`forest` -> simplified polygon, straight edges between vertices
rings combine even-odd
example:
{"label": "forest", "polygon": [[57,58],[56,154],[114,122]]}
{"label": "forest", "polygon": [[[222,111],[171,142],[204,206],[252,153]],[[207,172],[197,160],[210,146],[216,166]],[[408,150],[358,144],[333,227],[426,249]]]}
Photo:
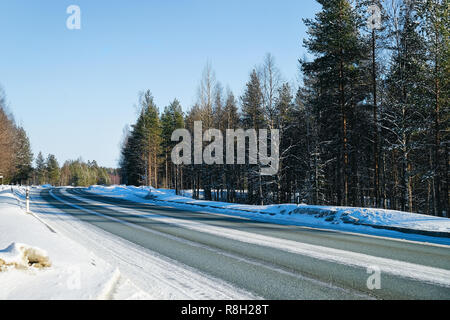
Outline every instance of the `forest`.
{"label": "forest", "polygon": [[[275,57],[269,53],[253,68],[249,65],[249,76],[239,97],[217,79],[211,63],[207,63],[200,78],[196,104],[183,108],[177,98],[161,109],[155,103],[150,89],[139,94],[139,112],[135,123],[125,129],[121,145],[119,169],[100,167],[95,161],[69,160],[60,165],[54,155],[37,154],[34,165],[29,138],[24,128],[18,125],[8,107],[5,93],[0,87],[0,169],[1,183],[87,186],[94,184],[124,184],[175,189],[179,195],[184,190],[192,190],[193,198],[253,204],[305,203],[310,204],[386,208],[448,217],[449,207],[448,175],[449,171],[449,61],[449,2],[444,0],[318,0],[322,8],[313,19],[303,19],[309,34],[300,44],[309,53],[298,60],[298,81],[286,81],[276,63]],[[175,165],[171,160],[171,153],[176,143],[170,139],[174,130],[184,128],[193,133],[194,121],[201,121],[204,129],[278,129],[280,133],[280,160],[277,175],[263,176],[259,164],[228,165],[224,164]]]}
{"label": "forest", "polygon": [[45,159],[40,151],[35,160],[35,166],[33,166],[34,156],[32,152],[29,138],[23,127],[17,125],[11,112],[10,113],[6,101],[6,94],[0,86],[0,175],[4,178],[0,179],[0,183],[5,184],[34,185],[42,185],[49,184],[55,186],[86,186],[98,184],[106,184],[117,183],[120,181],[117,169],[106,168],[98,166],[95,160],[86,162],[81,159],[75,160],[67,160],[61,168],[54,154],[49,154]]}
{"label": "forest", "polygon": [[[298,84],[284,80],[273,56],[268,53],[261,63],[249,71],[249,77],[241,95],[237,97],[217,80],[211,64],[207,62],[198,87],[197,102],[184,111],[177,98],[160,110],[149,89],[139,95],[139,114],[135,123],[125,130],[122,144],[120,166],[121,183],[175,189],[178,194],[187,189],[192,190],[194,198],[254,204],[305,203],[310,204],[386,208],[447,217],[449,206],[448,175],[449,171],[449,37],[448,0],[318,0],[322,8],[313,19],[302,20],[308,29],[308,36],[301,44],[307,49],[308,55],[298,60],[299,78]],[[194,121],[202,121],[203,129],[216,128],[223,132],[227,129],[278,129],[280,133],[280,169],[275,176],[262,176],[260,165],[173,165],[170,154],[176,143],[171,140],[172,131],[181,127],[193,132]]]}
{"label": "forest", "polygon": [[9,111],[6,105],[6,96],[3,89],[0,86],[0,169],[1,183],[21,183],[26,181],[33,171],[32,164],[33,156],[31,150],[30,142],[25,130],[16,124],[13,116]]}

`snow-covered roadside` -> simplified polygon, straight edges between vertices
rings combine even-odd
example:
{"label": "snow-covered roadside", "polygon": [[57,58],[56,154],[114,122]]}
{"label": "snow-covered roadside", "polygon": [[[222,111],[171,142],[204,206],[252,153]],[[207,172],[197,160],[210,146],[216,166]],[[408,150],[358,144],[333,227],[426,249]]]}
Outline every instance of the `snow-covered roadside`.
{"label": "snow-covered roadside", "polygon": [[[381,268],[383,272],[409,278],[450,287],[450,271],[443,269],[435,268],[384,258],[376,257],[360,253],[309,244],[285,239],[281,239],[240,230],[214,226],[191,220],[186,220],[178,218],[167,217],[133,208],[121,208],[121,212],[168,224],[175,225],[180,227],[214,235],[221,235],[222,237],[252,244],[260,245],[315,258],[320,260],[329,261],[341,264],[365,268],[375,265]],[[95,205],[95,201],[83,198],[69,193],[64,189],[61,194]],[[120,223],[125,224],[130,224],[122,220],[111,217],[108,218]],[[133,227],[140,228],[138,225]]]}
{"label": "snow-covered roadside", "polygon": [[185,210],[201,211],[238,216],[260,221],[300,226],[362,233],[379,236],[384,236],[444,244],[450,244],[450,219],[397,211],[380,209],[324,206],[299,205],[291,204],[260,206],[235,204],[211,201],[195,200],[187,197],[177,196],[173,190],[156,189],[147,187],[113,186],[109,187],[99,186],[91,186],[85,190],[95,194],[115,197],[143,203],[154,203],[159,205],[173,207]]}
{"label": "snow-covered roadside", "polygon": [[[40,197],[43,187],[31,188],[31,208],[36,217],[62,234],[91,251],[107,263],[114,266],[120,270],[121,277],[112,298],[119,299],[190,300],[241,300],[258,299],[260,298],[246,291],[231,285],[221,280],[202,273],[192,268],[128,241],[72,216],[50,205]],[[15,189],[16,194],[20,200],[24,199],[24,190]],[[77,205],[67,204],[73,207]],[[136,291],[136,285],[140,290]],[[88,215],[90,213],[83,209]]]}
{"label": "snow-covered roadside", "polygon": [[61,234],[35,217],[31,214],[26,214],[21,206],[20,195],[24,194],[24,189],[15,187],[16,195],[12,194],[11,187],[0,186],[0,299],[42,299],[46,300],[59,299],[73,299],[77,300],[98,299],[109,299],[120,293],[123,296],[132,292],[136,293],[140,290],[125,281],[117,268],[107,263],[82,246]]}

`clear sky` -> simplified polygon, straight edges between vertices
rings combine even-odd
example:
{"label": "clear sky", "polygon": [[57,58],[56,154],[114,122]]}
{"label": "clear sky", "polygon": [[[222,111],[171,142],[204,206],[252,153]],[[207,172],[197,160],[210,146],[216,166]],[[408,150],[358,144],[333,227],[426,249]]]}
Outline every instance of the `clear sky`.
{"label": "clear sky", "polygon": [[[119,156],[119,146],[124,126],[135,122],[138,92],[150,88],[161,111],[174,97],[180,100],[184,110],[188,110],[196,100],[198,84],[205,64],[210,60],[218,81],[231,88],[236,96],[241,95],[251,69],[262,62],[266,53],[272,53],[286,81],[295,81],[298,77],[298,59],[306,54],[301,41],[306,35],[302,18],[313,17],[320,7],[314,0],[117,0],[0,0],[0,84],[6,92],[9,107],[18,122],[28,132],[35,157],[39,151],[55,154],[61,164],[66,160],[81,157],[85,160],[96,160],[102,166],[116,167]],[[74,4],[81,8],[81,30],[70,30],[66,28],[67,7]]]}

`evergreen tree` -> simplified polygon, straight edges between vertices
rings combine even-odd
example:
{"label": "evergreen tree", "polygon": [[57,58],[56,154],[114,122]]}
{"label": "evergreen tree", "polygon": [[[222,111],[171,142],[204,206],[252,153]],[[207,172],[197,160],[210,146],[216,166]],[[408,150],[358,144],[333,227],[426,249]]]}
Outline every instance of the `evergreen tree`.
{"label": "evergreen tree", "polygon": [[[226,198],[227,202],[237,202],[237,191],[240,186],[240,178],[242,174],[242,166],[238,165],[229,165],[225,164],[225,178]],[[224,129],[237,129],[240,124],[238,109],[236,100],[233,94],[230,89],[228,89],[223,114],[223,125]],[[236,154],[235,156],[235,164],[236,162]],[[226,143],[225,139],[223,143]]]}
{"label": "evergreen tree", "polygon": [[271,202],[286,203],[292,201],[293,185],[293,174],[296,162],[294,152],[298,143],[298,135],[293,135],[295,132],[294,128],[296,123],[295,112],[291,87],[288,83],[284,83],[279,89],[276,107],[275,127],[280,131],[280,143],[279,147],[281,151],[279,162],[279,169],[276,178],[276,183],[271,184],[277,188],[271,188],[271,193],[276,196],[276,200]]}
{"label": "evergreen tree", "polygon": [[380,116],[380,99],[382,92],[381,79],[383,75],[384,63],[383,56],[388,45],[387,41],[388,39],[387,26],[388,18],[383,1],[379,0],[364,0],[357,3],[356,7],[362,11],[361,15],[368,22],[365,24],[363,23],[361,27],[366,36],[367,46],[370,52],[370,59],[366,66],[368,75],[370,72],[370,88],[371,94],[368,99],[372,107],[372,128],[370,138],[372,141],[372,161],[373,165],[372,184],[373,193],[372,195],[374,207],[381,206],[380,200],[383,192],[380,180],[380,173],[381,169],[380,162],[381,161],[380,134],[381,129],[379,124]]}
{"label": "evergreen tree", "polygon": [[356,192],[356,187],[350,179],[351,171],[352,164],[349,162],[357,160],[350,154],[355,147],[351,139],[352,133],[352,127],[358,119],[353,118],[356,105],[367,98],[368,92],[364,86],[368,81],[364,81],[363,70],[359,67],[367,52],[360,34],[361,17],[348,0],[317,0],[322,6],[322,10],[317,14],[315,20],[308,19],[304,21],[308,28],[309,38],[304,43],[309,52],[315,55],[314,61],[310,62],[302,61],[302,69],[308,77],[316,76],[317,80],[314,84],[317,88],[318,95],[314,104],[317,111],[319,125],[321,126],[319,132],[320,140],[328,142],[323,150],[324,161],[330,164],[326,174],[330,177],[334,176],[334,180],[330,186],[333,190],[332,195],[334,202],[340,205],[348,205],[351,190]]}
{"label": "evergreen tree", "polygon": [[[202,166],[193,164],[188,167],[188,174],[190,183],[189,186],[193,191],[193,199],[200,199],[200,189],[203,183],[202,176]],[[202,121],[202,111],[198,104],[195,104],[189,111],[186,116],[185,121],[186,127],[190,132],[192,136],[194,129],[194,123],[197,121]],[[193,145],[191,148],[191,152],[193,152]]]}
{"label": "evergreen tree", "polygon": [[14,124],[11,118],[10,114],[8,114],[6,107],[6,96],[1,86],[0,89],[0,175],[4,176],[2,183],[9,183],[10,179],[11,179],[14,172],[14,151],[12,150],[14,138],[14,130],[15,132]]}
{"label": "evergreen tree", "polygon": [[181,168],[178,166],[174,166],[170,160],[171,156],[171,152],[176,143],[171,141],[172,133],[177,129],[184,128],[184,118],[182,109],[179,102],[176,98],[170,105],[166,107],[161,117],[161,129],[162,141],[161,146],[163,150],[164,159],[165,185],[166,188],[175,188],[177,195],[181,182]]}
{"label": "evergreen tree", "polygon": [[318,86],[316,85],[317,77],[313,74],[309,76],[304,75],[303,84],[297,92],[295,100],[295,107],[294,116],[297,120],[296,125],[293,129],[292,136],[300,140],[298,145],[293,152],[294,152],[296,163],[295,169],[296,177],[295,183],[296,187],[295,189],[300,201],[311,204],[325,204],[329,203],[325,196],[325,192],[330,190],[325,190],[326,182],[324,169],[326,164],[322,161],[322,148],[327,145],[327,141],[319,141],[319,132],[321,128],[318,122],[319,116],[319,109],[315,107],[316,97],[320,94]]}
{"label": "evergreen tree", "polygon": [[14,150],[15,148],[15,175],[12,182],[23,184],[27,183],[32,173],[32,163],[33,157],[29,140],[25,131],[23,128],[19,127],[16,132]]}
{"label": "evergreen tree", "polygon": [[59,164],[55,156],[51,154],[49,154],[46,161],[46,170],[48,177],[48,182],[52,185],[57,187],[60,183],[60,176],[61,176]]}
{"label": "evergreen tree", "polygon": [[158,159],[160,151],[161,135],[161,129],[159,115],[159,111],[154,102],[151,92],[148,89],[144,94],[141,100],[141,105],[142,109],[141,113],[141,117],[138,121],[139,129],[141,133],[141,139],[140,143],[145,154],[146,172],[146,184],[149,186],[153,185],[156,189],[158,186]]}
{"label": "evergreen tree", "polygon": [[[264,129],[268,127],[265,125],[264,112],[262,102],[262,94],[260,82],[255,69],[250,73],[250,78],[246,85],[246,90],[241,98],[242,104],[242,122],[245,129],[254,129],[258,133],[260,129]],[[261,176],[261,169],[259,165],[255,165],[250,163],[257,163],[257,159],[252,159],[252,156],[249,152],[246,163],[247,164],[246,173],[247,179],[248,201],[251,203],[263,204],[265,197],[263,193],[263,179]]]}
{"label": "evergreen tree", "polygon": [[450,138],[449,130],[446,130],[445,124],[449,124],[449,105],[450,79],[449,75],[450,69],[450,41],[449,32],[450,28],[449,11],[449,2],[445,0],[425,0],[417,3],[417,10],[422,22],[420,28],[425,35],[426,52],[428,63],[427,78],[425,82],[425,87],[429,95],[430,99],[427,104],[434,107],[429,111],[429,141],[432,146],[431,155],[431,166],[430,170],[432,179],[432,188],[433,192],[429,192],[427,204],[431,207],[428,211],[441,216],[449,212],[449,194],[448,185],[449,157],[448,142]]}
{"label": "evergreen tree", "polygon": [[[92,185],[108,185],[111,183],[109,173],[109,171],[113,172],[114,170],[98,166],[95,160],[86,162],[84,162],[81,158],[76,160],[69,160],[65,162],[63,166],[60,170],[60,180],[59,184],[61,185],[82,186],[86,187]],[[57,163],[55,157],[49,162],[53,162],[52,167],[57,168]],[[55,172],[57,171],[55,168]]]}
{"label": "evergreen tree", "polygon": [[130,185],[149,185],[158,186],[158,174],[161,137],[161,129],[158,109],[154,103],[152,93],[148,90],[142,94],[140,101],[140,113],[136,123],[132,126],[132,130],[126,138],[122,147],[121,156],[121,171],[123,180]]}
{"label": "evergreen tree", "polygon": [[47,178],[46,166],[44,158],[41,151],[38,155],[35,163],[36,164],[36,168],[35,169],[37,182],[39,185],[43,185],[46,184],[46,176]]}
{"label": "evergreen tree", "polygon": [[262,104],[262,94],[260,81],[256,72],[256,70],[253,70],[250,75],[250,79],[246,85],[246,90],[241,98],[242,102],[242,122],[245,128],[262,129],[266,126],[264,126],[265,121],[264,116],[264,112]]}
{"label": "evergreen tree", "polygon": [[426,112],[427,93],[424,89],[425,80],[424,76],[427,72],[426,49],[423,37],[418,33],[419,20],[417,19],[416,2],[412,1],[408,3],[404,3],[401,8],[401,13],[397,29],[393,30],[394,42],[391,66],[386,82],[388,95],[385,122],[384,128],[389,132],[384,133],[390,148],[393,150],[392,155],[391,203],[403,211],[414,211],[414,177],[418,168],[414,164],[414,157],[423,153],[421,149],[426,132],[424,127],[421,123]]}

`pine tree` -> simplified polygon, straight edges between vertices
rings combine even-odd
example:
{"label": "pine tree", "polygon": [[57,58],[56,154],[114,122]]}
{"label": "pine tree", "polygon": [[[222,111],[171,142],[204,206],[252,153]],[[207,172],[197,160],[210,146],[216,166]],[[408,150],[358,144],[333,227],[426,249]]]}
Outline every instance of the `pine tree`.
{"label": "pine tree", "polygon": [[223,115],[224,127],[227,129],[234,129],[238,127],[240,119],[239,118],[237,103],[235,98],[233,94],[229,88],[227,91],[226,97],[227,95],[226,100],[224,108],[224,117]]}
{"label": "pine tree", "polygon": [[142,106],[141,119],[137,122],[140,124],[142,132],[142,139],[141,143],[146,154],[145,155],[147,183],[148,187],[152,185],[156,188],[158,187],[158,159],[160,151],[161,135],[161,131],[159,115],[159,111],[153,100],[153,97],[148,89],[144,94],[141,100],[141,108]]}
{"label": "pine tree", "polygon": [[317,76],[316,91],[320,93],[316,98],[315,107],[318,108],[319,122],[322,128],[319,134],[321,141],[327,141],[324,158],[330,165],[327,171],[330,178],[334,175],[333,184],[335,203],[342,205],[349,205],[350,190],[356,190],[356,186],[351,184],[351,161],[357,160],[350,155],[354,146],[351,137],[352,125],[359,119],[354,119],[354,108],[360,101],[364,101],[367,96],[366,90],[362,88],[362,71],[359,67],[367,52],[358,29],[361,24],[361,18],[348,0],[317,0],[322,6],[322,10],[317,14],[315,20],[306,19],[305,23],[308,27],[309,39],[304,41],[306,48],[317,57],[311,62],[302,62],[302,69],[307,76]]}
{"label": "pine tree", "polygon": [[373,163],[372,185],[373,193],[372,195],[374,207],[381,206],[381,198],[383,193],[380,178],[381,165],[380,167],[381,156],[380,127],[379,123],[380,115],[380,98],[382,94],[381,79],[383,75],[384,63],[383,56],[384,52],[387,47],[387,15],[383,1],[379,0],[365,0],[357,2],[357,6],[362,12],[359,14],[368,22],[360,27],[366,35],[367,47],[370,52],[369,60],[366,67],[369,69],[365,72],[370,73],[370,89],[371,93],[369,100],[372,107],[372,128],[370,138],[372,141],[372,149],[373,157],[371,162]]}
{"label": "pine tree", "polygon": [[275,128],[280,131],[280,143],[279,147],[281,150],[279,162],[279,170],[276,176],[276,183],[272,184],[277,187],[272,189],[272,194],[276,195],[276,202],[281,203],[290,202],[292,198],[293,185],[292,187],[293,179],[292,173],[294,170],[296,161],[294,154],[295,149],[298,144],[298,136],[293,135],[295,131],[294,129],[296,121],[294,118],[295,114],[293,99],[291,88],[288,83],[284,83],[279,89],[276,108]]}
{"label": "pine tree", "polygon": [[150,186],[158,187],[159,162],[161,138],[161,129],[158,109],[154,103],[152,93],[148,90],[141,95],[140,104],[140,113],[138,118],[131,131],[124,140],[121,153],[121,159],[120,163],[122,178],[127,184],[139,186],[144,184]]}
{"label": "pine tree", "polygon": [[46,183],[47,182],[46,177],[47,177],[46,168],[44,157],[40,151],[36,159],[36,169],[35,169],[37,181],[39,185],[42,185]]}
{"label": "pine tree", "polygon": [[182,175],[180,166],[175,166],[170,160],[172,148],[177,144],[171,140],[172,134],[176,129],[184,128],[184,118],[182,109],[179,102],[176,98],[170,105],[166,107],[161,117],[161,129],[162,127],[161,135],[162,141],[161,146],[163,150],[165,175],[165,188],[175,188],[178,195],[181,182],[181,177]]}
{"label": "pine tree", "polygon": [[242,122],[245,128],[262,129],[264,128],[265,119],[264,118],[264,112],[262,104],[262,94],[260,81],[256,72],[256,70],[253,70],[250,75],[250,79],[246,85],[246,90],[241,98],[242,102]]}
{"label": "pine tree", "polygon": [[11,118],[6,109],[6,96],[1,86],[0,89],[0,174],[4,177],[2,183],[8,183],[11,178],[14,171],[14,153],[12,149],[14,138],[14,124]]}
{"label": "pine tree", "polygon": [[9,133],[4,134],[1,141],[2,149],[0,156],[0,174],[4,177],[3,180],[4,183],[9,183],[15,171],[14,164],[14,154],[11,147],[13,144],[12,138],[10,136],[10,131]]}
{"label": "pine tree", "polygon": [[141,117],[140,117],[135,125],[132,125],[132,129],[127,138],[126,138],[122,147],[121,156],[121,164],[120,162],[122,179],[126,184],[138,186],[146,183],[146,167],[145,158],[143,154],[142,143],[144,136],[142,130]]}
{"label": "pine tree", "polygon": [[[237,165],[225,164],[225,174],[226,196],[227,202],[237,202],[237,192],[236,192],[239,187],[239,183],[241,175],[242,167],[243,166]],[[227,95],[223,113],[223,125],[224,129],[238,129],[240,122],[236,100],[230,89],[227,90]],[[236,154],[235,157],[236,160]]]}
{"label": "pine tree", "polygon": [[[255,69],[250,73],[250,78],[246,85],[246,90],[241,98],[242,104],[242,122],[245,129],[254,129],[258,133],[260,129],[268,128],[265,125],[264,112],[262,102],[262,94],[260,82]],[[249,164],[253,161],[257,161],[257,159],[249,159],[253,155],[248,154],[246,174],[247,178],[248,200],[251,203],[263,204],[265,196],[263,194],[263,179],[261,176],[261,169],[259,165],[255,165]]]}
{"label": "pine tree", "polygon": [[[49,154],[46,161],[46,170],[48,177],[48,181],[51,185],[55,186],[59,185],[60,181],[60,178],[61,174],[59,165],[57,160],[55,156],[51,154]],[[42,156],[41,152],[40,155]]]}
{"label": "pine tree", "polygon": [[33,155],[31,151],[30,142],[25,129],[15,124],[13,116],[8,112],[6,104],[6,96],[2,88],[0,86],[0,173],[3,177],[3,183],[19,183],[21,184],[28,183],[32,175],[32,165]]}
{"label": "pine tree", "polygon": [[[189,186],[193,191],[193,199],[200,199],[200,192],[201,186],[203,182],[202,177],[202,166],[200,165],[193,164],[188,166],[187,171],[188,169],[189,182],[190,180]],[[197,121],[202,121],[202,111],[198,103],[190,109],[186,116],[185,121],[186,128],[190,131],[191,135],[193,134],[194,130],[194,123]],[[193,145],[191,148],[191,152],[193,152]]]}
{"label": "pine tree", "polygon": [[31,176],[32,172],[32,163],[33,157],[29,140],[25,131],[23,128],[19,127],[16,132],[15,139],[14,150],[15,148],[15,175],[13,181],[17,183],[23,184],[27,183]]}
{"label": "pine tree", "polygon": [[449,213],[448,178],[449,167],[448,150],[448,143],[450,136],[449,132],[444,125],[450,121],[449,114],[449,106],[448,106],[450,86],[449,74],[450,70],[450,41],[449,32],[450,28],[449,11],[449,2],[445,0],[425,0],[417,3],[417,8],[418,14],[422,21],[420,28],[426,36],[425,40],[427,51],[427,58],[429,67],[426,74],[429,75],[426,82],[425,87],[428,92],[431,99],[428,104],[434,107],[430,112],[429,132],[431,136],[429,139],[431,145],[433,146],[430,171],[432,172],[433,184],[433,202],[432,211],[439,216],[443,216],[445,212]]}
{"label": "pine tree", "polygon": [[393,30],[394,42],[391,66],[386,82],[388,94],[384,128],[389,132],[384,133],[392,151],[392,167],[393,186],[391,186],[393,198],[391,200],[395,208],[398,205],[402,211],[414,212],[414,179],[417,168],[414,164],[414,159],[416,155],[422,156],[423,150],[419,151],[423,145],[425,134],[424,128],[421,124],[425,113],[427,94],[424,88],[425,75],[427,70],[425,45],[423,37],[418,33],[419,20],[417,19],[416,1],[403,4],[397,29]]}
{"label": "pine tree", "polygon": [[[318,79],[314,76],[304,76],[303,85],[298,89],[295,100],[294,120],[296,119],[295,124],[290,131],[290,136],[297,140],[297,144],[292,152],[293,154],[293,166],[295,175],[294,182],[295,186],[294,190],[298,198],[297,203],[302,202],[310,204],[327,204],[325,197],[325,188],[326,182],[324,170],[325,166],[322,160],[322,148],[320,148],[328,142],[319,143],[319,132],[321,128],[317,120],[319,119],[318,108],[315,108],[316,97],[319,95],[315,83]],[[292,175],[291,171],[288,175]]]}
{"label": "pine tree", "polygon": [[[213,96],[214,97],[213,104],[213,128],[219,130],[224,135],[226,130],[225,125],[224,116],[225,118],[224,101],[223,88],[220,82],[217,82],[214,89]],[[225,179],[224,164],[219,164],[215,163],[210,166],[209,174],[211,178],[211,186],[214,191],[214,200],[218,201],[223,198],[224,194],[225,184]],[[222,147],[224,151],[226,147],[226,142],[224,138]],[[223,154],[222,162],[225,163],[227,158]]]}

